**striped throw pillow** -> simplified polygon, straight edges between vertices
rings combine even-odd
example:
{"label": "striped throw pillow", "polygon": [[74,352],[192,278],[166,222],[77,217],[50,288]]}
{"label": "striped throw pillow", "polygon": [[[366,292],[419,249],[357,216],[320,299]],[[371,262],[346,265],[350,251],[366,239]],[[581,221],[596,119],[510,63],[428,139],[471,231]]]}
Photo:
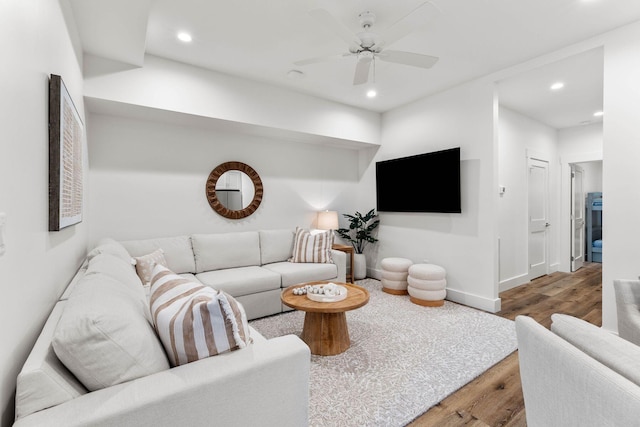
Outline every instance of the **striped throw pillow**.
{"label": "striped throw pillow", "polygon": [[173,367],[226,352],[243,348],[252,342],[250,335],[246,314],[241,304],[228,294],[182,278],[158,263],[154,268],[151,285],[150,306],[154,325]]}
{"label": "striped throw pillow", "polygon": [[331,250],[333,243],[333,232],[330,230],[312,235],[309,231],[296,227],[294,242],[293,255],[288,261],[296,263],[332,263]]}

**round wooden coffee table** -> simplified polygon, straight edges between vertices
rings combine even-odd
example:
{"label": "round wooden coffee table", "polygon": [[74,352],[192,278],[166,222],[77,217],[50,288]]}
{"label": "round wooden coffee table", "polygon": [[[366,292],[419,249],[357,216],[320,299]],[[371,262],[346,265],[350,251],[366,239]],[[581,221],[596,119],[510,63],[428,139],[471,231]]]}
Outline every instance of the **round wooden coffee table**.
{"label": "round wooden coffee table", "polygon": [[332,282],[347,288],[347,297],[343,300],[336,302],[321,302],[313,301],[305,295],[293,295],[293,289],[310,285],[317,285],[330,283],[325,281],[316,281],[291,286],[284,290],[281,296],[282,303],[292,308],[306,312],[301,338],[310,348],[312,354],[325,356],[339,354],[347,350],[350,346],[350,341],[345,312],[362,307],[369,301],[369,294],[367,290],[359,286],[340,282]]}

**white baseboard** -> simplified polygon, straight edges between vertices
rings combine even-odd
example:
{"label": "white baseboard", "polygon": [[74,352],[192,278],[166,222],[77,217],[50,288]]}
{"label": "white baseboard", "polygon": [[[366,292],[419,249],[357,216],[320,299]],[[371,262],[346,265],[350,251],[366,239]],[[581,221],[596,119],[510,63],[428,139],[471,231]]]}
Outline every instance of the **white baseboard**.
{"label": "white baseboard", "polygon": [[503,292],[529,282],[529,275],[527,273],[517,276],[504,280],[499,283],[499,292]]}
{"label": "white baseboard", "polygon": [[[446,299],[455,302],[475,308],[493,313],[495,313],[501,310],[501,298],[494,299],[490,299],[476,295],[467,293],[453,289],[447,288],[447,295]],[[380,280],[382,277],[381,270],[371,268],[367,268],[367,277],[374,278]]]}
{"label": "white baseboard", "polygon": [[[503,292],[507,290],[511,289],[524,284],[532,280],[530,278],[527,272],[524,274],[507,279],[504,280],[499,283],[499,292]],[[551,274],[555,272],[559,271],[560,263],[550,264],[548,274]]]}
{"label": "white baseboard", "polygon": [[381,270],[380,270],[373,268],[367,268],[367,277],[374,278],[374,279],[381,280],[382,278]]}
{"label": "white baseboard", "polygon": [[446,299],[455,302],[472,307],[489,312],[494,313],[501,311],[501,298],[491,299],[453,289],[447,288],[447,295]]}

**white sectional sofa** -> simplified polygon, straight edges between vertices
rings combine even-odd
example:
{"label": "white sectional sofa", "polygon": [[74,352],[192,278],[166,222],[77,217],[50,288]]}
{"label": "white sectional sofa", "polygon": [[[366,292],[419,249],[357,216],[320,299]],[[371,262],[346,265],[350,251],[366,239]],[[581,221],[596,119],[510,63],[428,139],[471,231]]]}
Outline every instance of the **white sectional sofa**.
{"label": "white sectional sofa", "polygon": [[126,241],[120,242],[133,257],[145,255],[159,248],[163,250],[169,268],[176,273],[217,289],[227,292],[243,304],[249,320],[291,310],[281,303],[280,296],[282,289],[298,283],[321,280],[345,282],[346,278],[346,253],[332,250],[333,263],[292,263],[287,261],[292,255],[294,243],[294,231],[288,229],[211,234],[197,234],[166,238]]}
{"label": "white sectional sofa", "polygon": [[245,348],[172,368],[154,330],[148,306],[148,292],[136,274],[130,259],[162,247],[169,268],[175,272],[227,292],[243,304],[249,319],[282,312],[280,293],[282,288],[301,281],[322,280],[345,281],[345,253],[333,251],[334,264],[313,265],[289,263],[294,237],[293,230],[271,230],[267,231],[185,236],[123,242],[105,241],[89,253],[85,263],[53,309],[17,380],[15,426],[177,426],[233,425],[298,426],[307,424],[310,350],[298,337],[290,335],[267,340],[251,328],[252,343]]}

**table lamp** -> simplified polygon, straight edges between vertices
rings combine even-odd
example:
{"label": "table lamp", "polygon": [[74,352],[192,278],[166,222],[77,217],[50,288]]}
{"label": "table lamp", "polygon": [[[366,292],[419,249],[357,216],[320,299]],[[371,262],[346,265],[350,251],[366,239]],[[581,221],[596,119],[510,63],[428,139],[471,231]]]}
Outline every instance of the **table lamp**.
{"label": "table lamp", "polygon": [[330,211],[326,210],[324,211],[318,212],[317,223],[317,229],[324,230],[335,230],[339,228],[338,215],[337,211]]}

